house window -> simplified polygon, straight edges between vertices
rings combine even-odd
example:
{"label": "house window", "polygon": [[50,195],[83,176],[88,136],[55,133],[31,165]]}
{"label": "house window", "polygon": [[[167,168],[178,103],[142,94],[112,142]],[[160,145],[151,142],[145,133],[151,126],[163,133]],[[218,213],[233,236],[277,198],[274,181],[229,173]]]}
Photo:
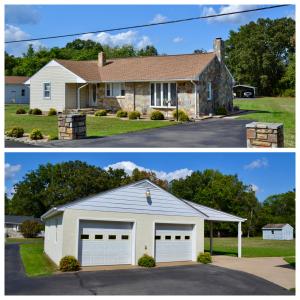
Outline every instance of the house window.
{"label": "house window", "polygon": [[210,81],[207,85],[207,99],[208,101],[212,100],[212,85]]}
{"label": "house window", "polygon": [[125,83],[106,83],[106,97],[116,97],[125,96]]}
{"label": "house window", "polygon": [[43,98],[46,99],[50,99],[51,97],[51,83],[47,82],[49,83],[43,83]]}
{"label": "house window", "polygon": [[24,97],[25,95],[25,89],[22,89],[21,92],[21,96]]}
{"label": "house window", "polygon": [[176,105],[177,93],[176,87],[176,83],[169,83],[166,82],[162,83],[151,83],[150,89],[151,91],[151,106],[154,107],[175,107]]}
{"label": "house window", "polygon": [[274,234],[274,230],[271,230],[271,233]]}

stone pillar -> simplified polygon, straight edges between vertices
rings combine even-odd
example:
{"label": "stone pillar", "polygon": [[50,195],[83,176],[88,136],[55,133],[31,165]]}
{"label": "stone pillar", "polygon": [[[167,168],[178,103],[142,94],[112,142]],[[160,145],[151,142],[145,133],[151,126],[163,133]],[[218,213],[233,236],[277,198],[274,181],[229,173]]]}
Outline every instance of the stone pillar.
{"label": "stone pillar", "polygon": [[69,114],[65,115],[63,114],[58,116],[58,138],[61,140],[68,140],[81,139],[86,137],[86,115],[76,114]]}
{"label": "stone pillar", "polygon": [[247,148],[257,148],[261,147],[274,148],[279,148],[284,147],[284,142],[283,123],[267,123],[257,122],[253,122],[246,125],[247,135]]}

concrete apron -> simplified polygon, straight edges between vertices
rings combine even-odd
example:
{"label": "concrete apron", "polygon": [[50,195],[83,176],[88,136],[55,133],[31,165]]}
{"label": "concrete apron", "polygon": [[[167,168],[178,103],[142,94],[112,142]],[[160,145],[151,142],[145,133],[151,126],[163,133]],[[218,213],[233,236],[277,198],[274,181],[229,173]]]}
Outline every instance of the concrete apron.
{"label": "concrete apron", "polygon": [[240,258],[228,256],[213,256],[213,265],[217,266],[245,272],[252,274],[265,279],[287,289],[295,288],[295,269],[291,268],[289,264],[281,257],[270,257],[248,258]]}

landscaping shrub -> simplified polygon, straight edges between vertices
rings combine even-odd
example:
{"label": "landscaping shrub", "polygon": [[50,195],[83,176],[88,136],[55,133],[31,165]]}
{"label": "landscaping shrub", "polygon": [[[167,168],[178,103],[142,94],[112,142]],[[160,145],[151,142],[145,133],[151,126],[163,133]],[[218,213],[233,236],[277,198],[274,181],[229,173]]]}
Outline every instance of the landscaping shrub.
{"label": "landscaping shrub", "polygon": [[287,97],[295,97],[295,89],[287,89],[283,91],[281,95]]}
{"label": "landscaping shrub", "polygon": [[240,107],[238,106],[234,106],[233,109],[235,111],[239,111],[240,109]]}
{"label": "landscaping shrub", "polygon": [[[178,112],[178,119],[179,121],[184,122],[190,121],[189,120],[189,118],[185,111],[179,109]],[[174,109],[173,114],[174,119],[176,119],[177,121],[177,111],[175,110]]]}
{"label": "landscaping shrub", "polygon": [[80,265],[77,259],[73,256],[64,256],[60,261],[59,267],[60,271],[64,272],[73,271],[78,271],[80,269]]}
{"label": "landscaping shrub", "polygon": [[128,116],[128,115],[127,111],[119,110],[118,112],[117,110],[116,116],[119,118],[124,118]]}
{"label": "landscaping shrub", "polygon": [[224,107],[219,107],[217,108],[215,113],[217,114],[215,115],[227,115],[227,113],[228,113],[226,108]]}
{"label": "landscaping shrub", "polygon": [[20,231],[25,238],[33,238],[37,236],[44,228],[44,226],[38,222],[33,220],[26,220],[28,221],[24,221],[20,226]]}
{"label": "landscaping shrub", "polygon": [[50,108],[50,110],[48,112],[48,116],[53,116],[57,115],[57,113],[56,109],[52,108]]}
{"label": "landscaping shrub", "polygon": [[136,111],[131,111],[133,112],[130,112],[128,116],[130,120],[140,119],[140,114],[141,116],[140,112]]}
{"label": "landscaping shrub", "polygon": [[20,127],[13,127],[12,129],[6,132],[6,135],[10,137],[20,138],[21,137],[24,135],[24,129]]}
{"label": "landscaping shrub", "polygon": [[152,111],[151,116],[150,115],[151,120],[164,120],[164,114],[161,112],[157,110],[153,110],[155,111]]}
{"label": "landscaping shrub", "polygon": [[21,107],[16,110],[16,114],[26,114],[26,110],[23,108]]}
{"label": "landscaping shrub", "polygon": [[33,140],[38,140],[43,139],[43,137],[42,133],[40,129],[33,129],[31,133],[30,134],[30,139]]}
{"label": "landscaping shrub", "polygon": [[204,264],[211,263],[212,261],[212,259],[210,253],[206,252],[204,253],[199,253],[199,254],[197,258],[197,262],[203,263]]}
{"label": "landscaping shrub", "polygon": [[146,267],[155,267],[156,263],[155,264],[155,259],[152,257],[146,254],[143,255],[143,256],[139,258],[138,263],[139,266]]}
{"label": "landscaping shrub", "polygon": [[33,110],[34,109],[29,109],[28,114],[32,114]]}
{"label": "landscaping shrub", "polygon": [[42,111],[38,108],[34,108],[33,110],[32,108],[32,114],[35,115],[42,115]]}
{"label": "landscaping shrub", "polygon": [[97,116],[106,116],[107,115],[107,111],[103,109],[101,110],[96,111],[94,115]]}

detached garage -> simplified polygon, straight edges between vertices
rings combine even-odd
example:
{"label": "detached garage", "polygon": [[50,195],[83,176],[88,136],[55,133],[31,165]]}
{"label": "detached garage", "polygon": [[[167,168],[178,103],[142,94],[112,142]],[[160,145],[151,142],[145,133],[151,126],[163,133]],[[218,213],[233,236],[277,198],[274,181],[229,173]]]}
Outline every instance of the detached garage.
{"label": "detached garage", "polygon": [[190,261],[196,261],[197,254],[204,251],[204,221],[209,219],[208,215],[195,208],[187,202],[174,196],[148,180],[144,180],[92,196],[58,207],[53,208],[43,215],[42,219],[45,223],[45,252],[57,265],[63,256],[72,255],[76,257],[82,266],[131,264],[136,265],[140,257],[145,253],[154,257],[157,262]]}

